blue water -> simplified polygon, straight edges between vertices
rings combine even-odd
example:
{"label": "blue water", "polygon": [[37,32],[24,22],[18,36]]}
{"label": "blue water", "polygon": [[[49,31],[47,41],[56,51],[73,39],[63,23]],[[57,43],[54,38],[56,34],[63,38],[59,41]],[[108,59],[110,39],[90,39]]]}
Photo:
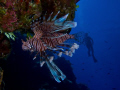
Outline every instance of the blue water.
{"label": "blue water", "polygon": [[94,47],[94,54],[98,62],[96,63],[93,62],[93,58],[92,57],[88,57],[86,45],[80,45],[80,48],[77,50],[76,51],[72,58],[65,56],[73,65],[73,70],[77,78],[77,83],[82,83],[87,85],[90,89],[91,90],[120,90],[120,39],[120,0],[81,0],[76,4],[80,6],[79,7],[76,12],[74,22],[75,20],[78,24],[76,28],[72,29],[71,34],[76,33],[81,31],[86,32],[87,32],[94,42],[93,49]]}

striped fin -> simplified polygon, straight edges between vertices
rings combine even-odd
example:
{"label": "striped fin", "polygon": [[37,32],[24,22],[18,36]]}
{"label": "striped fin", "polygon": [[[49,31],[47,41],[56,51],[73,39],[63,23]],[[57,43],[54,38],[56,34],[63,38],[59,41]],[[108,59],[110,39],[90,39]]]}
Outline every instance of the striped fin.
{"label": "striped fin", "polygon": [[60,57],[61,57],[63,52],[59,52],[58,55]]}
{"label": "striped fin", "polygon": [[63,37],[64,36],[68,34],[62,34],[62,35],[54,37],[55,36],[51,37],[40,37],[43,38],[50,38],[51,39]]}
{"label": "striped fin", "polygon": [[44,57],[44,52],[40,52],[40,67],[42,67],[43,66],[45,62]]}
{"label": "striped fin", "polygon": [[52,61],[54,57],[52,56],[53,57],[48,57],[48,56],[45,51],[40,54],[44,57],[45,61],[41,62],[41,66],[42,65],[45,63],[46,63],[49,69],[55,80],[59,83],[62,82],[59,80],[64,80],[66,77],[61,70],[57,67],[53,61]]}
{"label": "striped fin", "polygon": [[64,49],[62,48],[48,48],[49,50],[56,51],[64,51]]}
{"label": "striped fin", "polygon": [[37,53],[34,57],[33,59],[34,61],[39,53],[38,51]]}
{"label": "striped fin", "polygon": [[60,77],[63,81],[66,77],[63,73],[55,64],[56,63],[51,62],[53,63],[51,63],[54,68],[55,66],[55,70],[56,68],[59,74],[60,72],[61,76]]}
{"label": "striped fin", "polygon": [[48,61],[46,61],[46,63],[49,69],[55,80],[59,83],[62,82],[59,80],[64,80],[66,77],[60,69],[56,66],[54,62],[51,62],[51,63]]}

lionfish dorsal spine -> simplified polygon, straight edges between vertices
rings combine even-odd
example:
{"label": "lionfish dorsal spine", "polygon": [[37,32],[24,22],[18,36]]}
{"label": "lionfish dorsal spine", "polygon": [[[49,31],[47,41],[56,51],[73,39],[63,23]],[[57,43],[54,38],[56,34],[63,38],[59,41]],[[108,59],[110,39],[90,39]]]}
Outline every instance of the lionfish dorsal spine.
{"label": "lionfish dorsal spine", "polygon": [[50,63],[53,61],[54,57],[55,56],[50,56],[49,59]]}
{"label": "lionfish dorsal spine", "polygon": [[59,57],[61,57],[63,52],[60,51],[58,54]]}
{"label": "lionfish dorsal spine", "polygon": [[50,21],[51,17],[53,13],[53,11],[48,18],[47,21]]}
{"label": "lionfish dorsal spine", "polygon": [[42,67],[45,63],[45,61],[40,61],[40,67]]}
{"label": "lionfish dorsal spine", "polygon": [[45,19],[47,12],[46,10],[44,17],[43,15],[43,21],[45,21],[46,17]]}
{"label": "lionfish dorsal spine", "polygon": [[39,53],[38,51],[37,53],[34,57],[33,59],[34,61]]}
{"label": "lionfish dorsal spine", "polygon": [[55,21],[56,19],[56,18],[60,12],[59,10],[57,13],[51,21]]}
{"label": "lionfish dorsal spine", "polygon": [[67,18],[69,14],[69,13],[64,16],[54,21],[54,24],[57,25],[61,25]]}

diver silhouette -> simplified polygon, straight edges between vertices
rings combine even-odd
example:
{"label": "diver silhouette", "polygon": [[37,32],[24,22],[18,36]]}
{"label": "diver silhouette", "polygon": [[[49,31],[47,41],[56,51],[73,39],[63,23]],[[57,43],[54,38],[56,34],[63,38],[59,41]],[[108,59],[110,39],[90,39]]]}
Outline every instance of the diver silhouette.
{"label": "diver silhouette", "polygon": [[88,33],[85,33],[85,35],[83,41],[85,44],[88,50],[88,56],[91,56],[90,51],[92,54],[92,55],[94,62],[97,62],[97,60],[94,55],[94,51],[93,46],[94,43],[92,38],[89,36],[88,37]]}

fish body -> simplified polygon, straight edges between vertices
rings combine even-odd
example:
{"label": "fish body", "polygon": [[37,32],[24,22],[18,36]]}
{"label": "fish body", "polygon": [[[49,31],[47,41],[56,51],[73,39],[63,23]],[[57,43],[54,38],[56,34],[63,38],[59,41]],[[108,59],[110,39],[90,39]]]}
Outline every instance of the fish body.
{"label": "fish body", "polygon": [[37,53],[33,59],[34,60],[39,53],[40,55],[40,65],[41,67],[46,63],[50,71],[54,78],[57,82],[62,82],[59,80],[64,80],[66,77],[61,70],[57,67],[53,61],[54,57],[55,56],[51,56],[47,55],[46,50],[48,50],[56,54],[60,57],[64,54],[70,56],[72,56],[75,51],[75,49],[78,49],[79,47],[79,45],[75,43],[71,44],[67,43],[63,43],[67,40],[70,39],[74,39],[75,37],[75,35],[70,35],[66,33],[62,33],[59,31],[63,31],[69,28],[76,27],[77,23],[72,21],[65,21],[68,15],[68,14],[58,19],[56,19],[57,16],[59,12],[58,12],[55,17],[51,20],[50,21],[51,14],[47,21],[40,22],[41,18],[36,19],[31,22],[31,29],[34,33],[34,34],[33,38],[29,38],[26,42],[22,40],[22,49],[26,51],[27,50],[29,50],[31,52],[36,52],[37,50]]}

